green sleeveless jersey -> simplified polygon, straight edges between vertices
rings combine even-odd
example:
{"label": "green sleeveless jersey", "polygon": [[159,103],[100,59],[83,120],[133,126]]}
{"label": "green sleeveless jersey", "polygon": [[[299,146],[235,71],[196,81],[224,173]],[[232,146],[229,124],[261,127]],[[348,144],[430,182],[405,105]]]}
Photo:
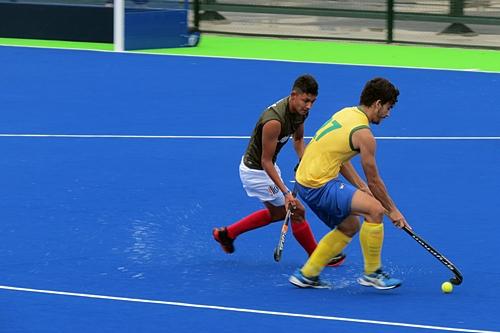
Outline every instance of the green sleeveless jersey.
{"label": "green sleeveless jersey", "polygon": [[272,160],[274,164],[282,147],[286,144],[288,140],[295,132],[300,125],[303,124],[308,115],[304,116],[297,113],[290,113],[288,97],[285,97],[267,108],[261,115],[255,126],[246,151],[244,157],[244,163],[248,168],[262,170],[261,160],[262,152],[262,130],[264,125],[271,120],[278,120],[281,124],[281,131],[279,135],[276,150]]}

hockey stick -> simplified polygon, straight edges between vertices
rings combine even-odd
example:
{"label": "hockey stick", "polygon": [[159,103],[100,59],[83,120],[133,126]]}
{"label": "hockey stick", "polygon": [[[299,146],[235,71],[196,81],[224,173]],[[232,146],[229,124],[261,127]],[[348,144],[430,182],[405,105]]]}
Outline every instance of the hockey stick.
{"label": "hockey stick", "polygon": [[[278,263],[281,259],[283,250],[286,236],[289,226],[293,209],[292,208],[288,208],[286,212],[286,215],[284,220],[282,226],[278,243],[274,250],[274,260]],[[296,197],[297,193],[296,187],[294,186],[292,193],[293,197]]]}
{"label": "hockey stick", "polygon": [[278,243],[275,249],[274,250],[274,261],[279,262],[282,256],[285,240],[289,225],[291,218],[291,209],[287,209],[286,215],[284,221],[282,225],[281,231]]}
{"label": "hockey stick", "polygon": [[455,276],[449,280],[452,284],[456,285],[460,285],[463,281],[463,277],[461,273],[454,264],[450,262],[450,261],[434,248],[419,236],[412,230],[404,226],[403,230],[407,233],[418,243],[436,258],[444,265],[450,270],[452,271]]}

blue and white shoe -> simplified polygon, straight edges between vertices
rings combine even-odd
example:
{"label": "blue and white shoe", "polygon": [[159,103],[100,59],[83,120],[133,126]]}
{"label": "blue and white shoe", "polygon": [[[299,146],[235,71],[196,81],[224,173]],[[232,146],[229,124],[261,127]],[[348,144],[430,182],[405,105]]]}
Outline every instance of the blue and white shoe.
{"label": "blue and white shoe", "polygon": [[402,282],[401,280],[395,278],[391,278],[387,273],[383,271],[379,268],[378,270],[373,273],[366,275],[366,274],[357,279],[357,282],[361,285],[375,288],[384,290],[389,289],[393,289],[401,286]]}
{"label": "blue and white shoe", "polygon": [[289,280],[292,284],[300,288],[315,288],[320,289],[331,288],[330,284],[327,283],[323,281],[318,277],[308,277],[304,276],[300,270],[301,269],[297,269],[290,277]]}

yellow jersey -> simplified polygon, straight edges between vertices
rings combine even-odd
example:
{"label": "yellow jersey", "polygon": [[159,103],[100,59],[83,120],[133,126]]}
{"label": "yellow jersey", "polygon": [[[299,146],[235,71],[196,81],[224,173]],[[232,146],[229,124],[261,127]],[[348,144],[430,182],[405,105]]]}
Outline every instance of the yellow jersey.
{"label": "yellow jersey", "polygon": [[352,146],[352,136],[355,131],[364,128],[369,128],[369,120],[365,113],[358,107],[349,107],[341,110],[334,114],[316,133],[312,140],[307,146],[296,174],[296,179],[301,185],[312,188],[318,188],[337,177],[343,163],[350,160],[354,156],[360,152]]}

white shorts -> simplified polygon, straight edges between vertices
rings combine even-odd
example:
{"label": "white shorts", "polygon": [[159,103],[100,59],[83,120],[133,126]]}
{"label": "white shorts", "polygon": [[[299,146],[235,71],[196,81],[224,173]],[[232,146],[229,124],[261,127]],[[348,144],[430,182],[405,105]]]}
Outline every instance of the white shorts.
{"label": "white shorts", "polygon": [[[244,163],[242,158],[239,168],[240,177],[243,187],[246,191],[248,196],[257,198],[263,202],[268,202],[277,207],[282,206],[285,204],[284,196],[264,170],[259,170],[248,168]],[[277,164],[274,165],[281,179],[281,172]]]}

